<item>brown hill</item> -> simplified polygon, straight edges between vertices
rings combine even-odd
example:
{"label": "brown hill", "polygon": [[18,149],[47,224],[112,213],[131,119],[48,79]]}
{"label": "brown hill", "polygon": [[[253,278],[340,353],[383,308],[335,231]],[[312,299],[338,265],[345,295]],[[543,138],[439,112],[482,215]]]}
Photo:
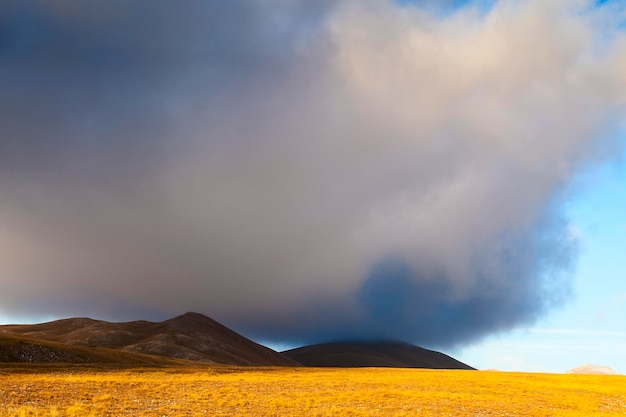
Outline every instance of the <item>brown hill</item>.
{"label": "brown hill", "polygon": [[281,353],[307,366],[320,367],[388,367],[411,368],[444,369],[459,369],[472,370],[473,368],[453,358],[442,353],[426,349],[407,343],[388,341],[380,341],[378,342],[349,342],[327,343],[307,346],[286,351]]}
{"label": "brown hill", "polygon": [[[297,362],[281,354],[250,340],[209,318],[197,313],[188,313],[162,322],[138,321],[115,323],[84,318],[73,318],[32,325],[10,325],[0,326],[0,335],[5,336],[13,335],[28,339],[33,343],[48,347],[53,341],[53,348],[66,353],[60,354],[64,361],[75,362],[91,361],[102,362],[97,357],[89,360],[78,359],[70,354],[80,347],[98,348],[131,354],[158,355],[164,357],[233,365],[264,366],[300,366]],[[81,354],[86,351],[78,350]]]}
{"label": "brown hill", "polygon": [[90,346],[76,346],[55,342],[22,337],[15,335],[0,333],[0,362],[47,363],[101,364],[110,364],[136,366],[188,365],[193,362],[153,355],[148,355]]}

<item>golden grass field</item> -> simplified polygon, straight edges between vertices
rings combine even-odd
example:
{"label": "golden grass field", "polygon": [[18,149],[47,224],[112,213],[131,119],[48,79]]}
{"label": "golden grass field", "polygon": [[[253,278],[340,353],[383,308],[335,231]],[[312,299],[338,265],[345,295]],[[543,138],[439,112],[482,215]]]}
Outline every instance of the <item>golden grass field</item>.
{"label": "golden grass field", "polygon": [[51,366],[0,365],[0,416],[317,416],[626,416],[626,376],[595,376],[507,373],[479,371],[442,371],[407,369],[350,369],[209,367],[203,368],[147,368],[120,370],[100,368]]}

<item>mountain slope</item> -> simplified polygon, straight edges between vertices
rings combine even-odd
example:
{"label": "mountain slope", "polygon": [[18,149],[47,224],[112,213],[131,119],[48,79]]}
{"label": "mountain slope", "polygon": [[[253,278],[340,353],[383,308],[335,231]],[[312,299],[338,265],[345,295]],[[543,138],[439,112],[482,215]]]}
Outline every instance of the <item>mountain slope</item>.
{"label": "mountain slope", "polygon": [[49,341],[23,337],[15,335],[0,333],[0,362],[53,363],[95,364],[101,363],[134,366],[175,365],[188,365],[192,362],[153,355],[147,355],[104,348],[88,346],[78,346]]}
{"label": "mountain slope", "polygon": [[348,342],[326,343],[307,346],[286,351],[281,353],[307,366],[324,367],[393,367],[439,369],[465,369],[469,370],[473,368],[453,358],[442,353],[421,348],[407,343],[388,341],[380,341],[376,342]]}
{"label": "mountain slope", "polygon": [[7,334],[30,338],[39,341],[53,342],[69,346],[82,346],[104,348],[130,353],[138,353],[222,364],[256,366],[300,366],[297,362],[275,351],[251,341],[208,317],[197,313],[187,313],[180,316],[161,322],[138,321],[115,323],[84,318],[74,318],[33,325],[14,325],[0,326],[0,335]]}

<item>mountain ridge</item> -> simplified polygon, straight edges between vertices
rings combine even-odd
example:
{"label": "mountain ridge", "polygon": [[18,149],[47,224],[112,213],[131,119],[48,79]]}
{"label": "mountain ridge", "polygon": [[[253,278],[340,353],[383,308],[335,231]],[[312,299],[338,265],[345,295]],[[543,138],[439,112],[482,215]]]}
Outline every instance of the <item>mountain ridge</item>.
{"label": "mountain ridge", "polygon": [[449,369],[475,369],[449,356],[404,342],[392,341],[352,341],[317,344],[279,352],[257,343],[200,313],[190,312],[159,322],[140,320],[124,322],[111,322],[83,317],[69,318],[36,324],[0,325],[0,362],[87,363],[150,364],[185,364],[202,362],[206,364],[248,366],[378,367]]}
{"label": "mountain ridge", "polygon": [[111,322],[81,317],[58,320],[44,323],[27,325],[8,325],[0,326],[0,334],[7,334],[27,338],[35,343],[41,342],[61,344],[65,346],[100,348],[130,353],[154,355],[170,358],[231,365],[254,366],[302,366],[298,363],[271,349],[250,340],[212,319],[199,313],[187,313],[159,322],[141,320],[126,322]]}

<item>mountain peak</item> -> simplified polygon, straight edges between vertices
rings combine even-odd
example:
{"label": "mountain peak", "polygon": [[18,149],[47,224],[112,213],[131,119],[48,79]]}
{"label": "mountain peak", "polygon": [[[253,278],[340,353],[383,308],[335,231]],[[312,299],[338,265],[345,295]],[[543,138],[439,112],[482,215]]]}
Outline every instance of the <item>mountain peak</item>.
{"label": "mountain peak", "polygon": [[176,321],[183,320],[192,320],[196,321],[200,320],[205,321],[214,321],[208,317],[207,316],[200,313],[192,312],[187,312],[183,314],[173,318],[172,320]]}

